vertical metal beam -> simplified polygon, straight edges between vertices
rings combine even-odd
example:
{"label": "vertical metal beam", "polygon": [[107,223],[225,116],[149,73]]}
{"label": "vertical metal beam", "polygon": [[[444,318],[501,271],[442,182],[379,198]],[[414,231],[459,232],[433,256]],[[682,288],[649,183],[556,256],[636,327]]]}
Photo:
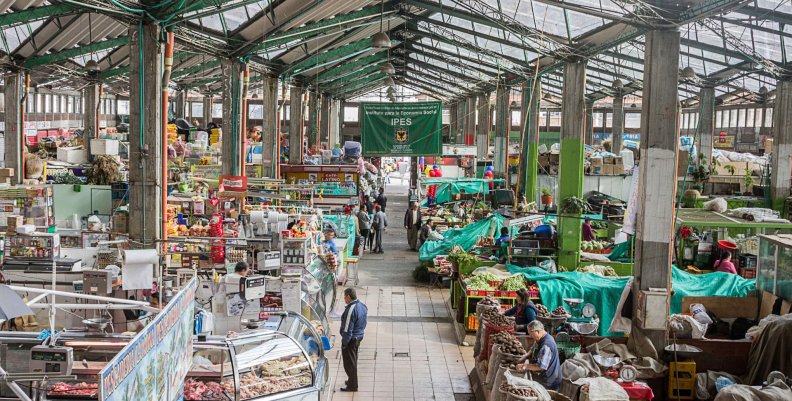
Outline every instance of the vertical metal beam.
{"label": "vertical metal beam", "polygon": [[304,106],[303,101],[304,89],[301,82],[296,81],[292,83],[290,91],[290,107],[289,138],[289,164],[302,164],[303,152],[303,112]]}
{"label": "vertical metal beam", "polygon": [[83,89],[83,93],[85,109],[82,115],[83,117],[83,126],[84,130],[83,135],[84,145],[90,155],[90,139],[98,137],[99,128],[98,107],[100,103],[100,87],[99,83],[93,82]]}
{"label": "vertical metal beam", "polygon": [[332,99],[330,115],[331,119],[329,133],[329,147],[332,148],[338,145],[342,145],[342,134],[343,112],[342,101],[338,99]]}
{"label": "vertical metal beam", "polygon": [[330,119],[330,115],[332,99],[329,95],[322,95],[321,100],[319,122],[319,144],[323,143],[327,144],[327,149],[333,149],[333,144],[329,142],[329,136],[331,120]]}
{"label": "vertical metal beam", "polygon": [[457,134],[459,123],[458,118],[457,107],[457,103],[452,103],[448,105],[450,119],[449,124],[449,143],[454,144],[456,143]]}
{"label": "vertical metal beam", "polygon": [[[593,133],[593,116],[594,112],[593,109],[594,105],[594,101],[587,99],[585,105],[586,108],[585,113],[585,144],[589,145],[593,145],[594,140]],[[615,150],[614,153],[619,154]]]}
{"label": "vertical metal beam", "polygon": [[[161,154],[162,110],[161,104],[168,99],[163,99],[161,86],[164,48],[160,41],[160,27],[155,24],[143,24],[142,29],[136,24],[131,24],[130,29],[130,69],[129,77],[130,81],[130,168],[129,173],[130,215],[135,217],[130,220],[130,239],[140,242],[148,243],[161,237],[160,211],[162,207],[161,195],[165,188],[161,187],[161,158],[167,156]],[[85,114],[91,110],[82,110]]]}
{"label": "vertical metal beam", "polygon": [[460,99],[456,105],[457,121],[457,127],[456,138],[455,143],[460,144],[464,144],[464,133],[467,129],[466,124],[467,124],[466,113],[467,107],[466,103],[466,99]]}
{"label": "vertical metal beam", "polygon": [[[672,250],[675,212],[677,151],[679,134],[678,87],[678,73],[680,42],[680,33],[676,30],[656,30],[647,32],[645,42],[645,66],[641,123],[641,161],[639,170],[638,209],[636,224],[635,248],[636,254],[633,290],[636,297],[633,330],[645,328],[639,322],[646,316],[640,305],[640,291],[656,288],[666,289],[666,294],[670,302]],[[662,349],[667,341],[667,327],[662,330],[646,330],[646,334],[657,350]],[[664,303],[664,316],[668,316],[668,303]]]}
{"label": "vertical metal beam", "polygon": [[222,94],[222,110],[223,114],[222,125],[222,152],[221,156],[222,164],[222,170],[224,175],[235,175],[239,174],[239,161],[241,157],[240,141],[241,135],[245,135],[241,131],[242,105],[242,83],[243,67],[237,60],[224,59],[220,61],[223,81]]}
{"label": "vertical metal beam", "polygon": [[624,125],[624,95],[623,90],[619,89],[613,101],[612,125],[611,144],[611,149],[613,153],[619,154],[623,143]]}
{"label": "vertical metal beam", "polygon": [[541,96],[541,78],[535,77],[523,84],[521,110],[524,123],[522,137],[520,162],[517,195],[521,194],[525,196],[527,201],[539,203],[537,195],[538,155],[539,133],[539,107]]}
{"label": "vertical metal beam", "polygon": [[495,114],[495,135],[494,140],[495,150],[493,166],[494,175],[498,178],[505,178],[509,184],[508,163],[508,146],[509,134],[511,122],[509,117],[510,101],[510,92],[511,88],[504,85],[499,85],[496,92]]}
{"label": "vertical metal beam", "polygon": [[[586,108],[585,99],[586,77],[586,63],[582,62],[568,63],[564,65],[560,137],[561,154],[560,155],[559,176],[564,178],[559,180],[559,193],[558,200],[559,206],[566,199],[570,197],[582,197],[584,172],[584,144]],[[581,233],[581,223],[579,215],[571,215],[564,218],[559,210],[559,226],[560,246],[558,258],[560,265],[574,271],[577,265],[580,247]]]}
{"label": "vertical metal beam", "polygon": [[772,163],[771,185],[772,205],[775,210],[783,211],[786,199],[790,194],[790,177],[792,166],[790,159],[792,155],[792,81],[787,80],[777,82],[775,104],[773,111],[773,125],[774,141]]}
{"label": "vertical metal beam", "polygon": [[212,123],[212,118],[213,98],[211,95],[205,95],[203,99],[203,118],[202,125],[206,128],[211,121]]}
{"label": "vertical metal beam", "polygon": [[262,176],[267,177],[276,178],[277,166],[279,162],[279,150],[280,136],[277,130],[278,87],[278,78],[275,76],[267,76],[263,78],[262,91],[263,111],[262,134]]}
{"label": "vertical metal beam", "polygon": [[308,95],[308,117],[309,121],[308,128],[308,147],[310,148],[320,143],[319,134],[319,109],[320,101],[318,93],[314,90],[311,90]]}
{"label": "vertical metal beam", "polygon": [[476,103],[477,99],[475,96],[471,96],[466,99],[466,109],[465,111],[466,115],[464,133],[464,145],[471,146],[475,144],[476,128]]}
{"label": "vertical metal beam", "polygon": [[477,108],[478,120],[476,132],[477,160],[483,160],[488,159],[489,147],[489,137],[491,129],[490,104],[490,93],[484,93],[479,96]]}
{"label": "vertical metal beam", "polygon": [[23,136],[23,118],[24,106],[23,97],[25,96],[24,73],[20,72],[5,74],[4,84],[5,122],[5,141],[4,154],[5,168],[14,168],[14,178],[13,183],[20,184],[22,177],[24,177],[22,158],[22,151],[24,144],[22,140]]}
{"label": "vertical metal beam", "polygon": [[701,88],[699,97],[700,97],[699,135],[699,152],[703,154],[706,161],[711,164],[714,142],[713,144],[715,108],[715,88],[710,86]]}
{"label": "vertical metal beam", "polygon": [[182,118],[186,119],[187,103],[187,89],[183,89],[178,91],[177,90],[174,101],[175,105],[174,112],[174,118]]}

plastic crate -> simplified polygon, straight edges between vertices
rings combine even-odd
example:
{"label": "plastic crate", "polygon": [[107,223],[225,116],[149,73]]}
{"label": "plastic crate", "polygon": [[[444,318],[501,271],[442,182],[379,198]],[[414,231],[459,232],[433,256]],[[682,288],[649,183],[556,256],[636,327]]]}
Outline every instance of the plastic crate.
{"label": "plastic crate", "polygon": [[752,279],[756,278],[756,269],[739,268],[739,272],[740,276],[746,279]]}
{"label": "plastic crate", "polygon": [[458,269],[460,274],[469,274],[478,268],[484,266],[493,266],[497,263],[493,261],[477,260],[473,262],[465,262],[459,264]]}

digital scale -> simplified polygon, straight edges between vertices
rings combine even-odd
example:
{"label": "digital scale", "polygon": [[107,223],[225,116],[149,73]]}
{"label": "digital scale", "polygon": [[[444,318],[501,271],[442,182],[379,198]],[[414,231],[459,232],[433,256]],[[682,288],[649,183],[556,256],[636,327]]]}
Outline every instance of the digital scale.
{"label": "digital scale", "polygon": [[281,255],[280,251],[263,251],[257,253],[257,271],[276,270],[280,268],[281,262]]}
{"label": "digital scale", "polygon": [[112,279],[113,272],[108,270],[85,270],[83,273],[83,282],[82,289],[84,294],[103,295],[110,295],[113,291],[112,285],[113,283],[113,277]]}
{"label": "digital scale", "polygon": [[266,292],[266,277],[262,275],[255,275],[251,276],[243,277],[240,280],[240,296],[245,300],[259,299],[264,297]]}
{"label": "digital scale", "polygon": [[30,367],[33,373],[49,373],[67,375],[71,374],[73,359],[73,347],[37,345],[31,348]]}
{"label": "digital scale", "polygon": [[590,303],[585,303],[583,299],[575,298],[564,298],[563,301],[569,306],[572,316],[567,319],[566,322],[570,329],[578,334],[585,335],[592,334],[598,329],[599,321],[595,319],[596,313],[596,309],[594,305]]}

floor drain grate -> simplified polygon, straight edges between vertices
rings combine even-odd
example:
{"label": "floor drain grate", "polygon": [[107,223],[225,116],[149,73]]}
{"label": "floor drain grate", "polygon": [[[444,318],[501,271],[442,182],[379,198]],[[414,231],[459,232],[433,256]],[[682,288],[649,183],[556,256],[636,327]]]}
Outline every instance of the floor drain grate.
{"label": "floor drain grate", "polygon": [[405,295],[405,292],[401,291],[395,291],[390,294],[395,295],[403,295],[401,296]]}
{"label": "floor drain grate", "polygon": [[394,358],[409,358],[410,356],[409,352],[395,352],[394,354]]}

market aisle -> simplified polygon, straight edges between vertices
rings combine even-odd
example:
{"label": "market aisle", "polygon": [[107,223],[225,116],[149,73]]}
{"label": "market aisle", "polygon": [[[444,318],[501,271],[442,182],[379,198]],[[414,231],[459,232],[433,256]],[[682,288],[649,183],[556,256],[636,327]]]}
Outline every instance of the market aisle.
{"label": "market aisle", "polygon": [[[359,393],[339,392],[346,378],[343,368],[340,350],[340,339],[337,335],[339,320],[332,321],[332,333],[336,334],[333,348],[328,355],[330,363],[330,384],[334,392],[329,395],[333,401],[366,400],[473,400],[467,374],[473,367],[472,347],[458,347],[451,322],[445,303],[449,291],[416,284],[412,278],[412,271],[417,265],[417,252],[407,251],[406,231],[402,227],[403,214],[407,207],[407,187],[395,185],[400,181],[394,180],[387,188],[389,229],[385,236],[384,255],[365,254],[360,263],[360,284],[357,288],[358,296],[369,308],[369,321],[359,358]],[[342,288],[339,287],[338,315],[343,311]]]}

